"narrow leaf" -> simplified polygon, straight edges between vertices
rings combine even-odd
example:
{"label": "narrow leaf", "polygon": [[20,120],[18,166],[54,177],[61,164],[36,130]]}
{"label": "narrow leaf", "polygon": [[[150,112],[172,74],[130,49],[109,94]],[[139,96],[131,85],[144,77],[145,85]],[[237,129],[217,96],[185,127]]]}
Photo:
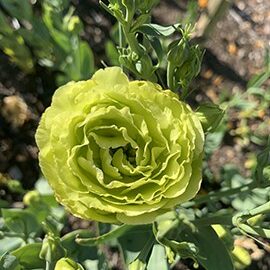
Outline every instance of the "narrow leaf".
{"label": "narrow leaf", "polygon": [[198,229],[195,233],[188,229],[185,229],[181,234],[181,239],[194,243],[198,249],[198,255],[196,258],[203,267],[208,270],[235,270],[230,256],[227,249],[222,241],[217,235],[214,230],[211,226],[203,226],[198,228]]}
{"label": "narrow leaf", "polygon": [[167,37],[171,35],[176,31],[180,24],[176,24],[171,26],[163,26],[156,24],[144,24],[137,28],[137,31],[145,34],[150,36],[163,37]]}

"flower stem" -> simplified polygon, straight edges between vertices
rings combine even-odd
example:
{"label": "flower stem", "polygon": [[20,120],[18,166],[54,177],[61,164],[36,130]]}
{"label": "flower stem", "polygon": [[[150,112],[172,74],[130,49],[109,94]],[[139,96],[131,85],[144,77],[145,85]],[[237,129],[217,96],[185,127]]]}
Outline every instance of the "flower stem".
{"label": "flower stem", "polygon": [[221,198],[236,195],[234,194],[246,193],[250,191],[255,188],[259,188],[259,187],[256,182],[252,182],[248,184],[240,187],[235,188],[217,192],[213,193],[212,192],[206,195],[200,196],[192,201],[186,203],[181,206],[187,207],[190,207],[201,204],[209,202],[212,202],[220,200]]}

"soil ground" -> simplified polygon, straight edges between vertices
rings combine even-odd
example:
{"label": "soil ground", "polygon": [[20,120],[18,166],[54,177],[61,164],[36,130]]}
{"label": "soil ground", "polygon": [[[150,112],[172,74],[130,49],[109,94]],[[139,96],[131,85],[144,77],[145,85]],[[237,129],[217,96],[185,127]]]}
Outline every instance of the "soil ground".
{"label": "soil ground", "polygon": [[[206,51],[201,72],[196,82],[195,88],[199,90],[195,96],[196,100],[206,99],[217,102],[222,91],[227,91],[232,94],[239,89],[245,91],[248,80],[262,69],[266,49],[270,47],[270,0],[248,0],[244,1],[236,0],[223,18],[217,23],[216,27],[204,44]],[[31,189],[40,175],[37,157],[37,149],[34,138],[35,131],[41,114],[50,103],[51,97],[56,86],[49,73],[40,67],[32,76],[23,74],[19,69],[12,64],[4,54],[0,51],[0,108],[4,108],[4,98],[14,95],[21,97],[21,108],[24,108],[23,124],[19,126],[13,125],[1,110],[0,117],[0,172],[21,181],[25,188]],[[103,58],[104,42],[114,22],[98,5],[98,1],[92,0],[79,1],[73,0],[77,11],[85,26],[83,37],[87,40],[96,55],[96,65],[101,66],[100,60]],[[162,0],[154,12],[154,21],[163,24],[175,23],[185,16],[188,1],[176,1]],[[236,146],[232,144],[224,144],[215,154],[209,166],[213,168],[220,168],[227,160],[232,161],[244,169],[245,154]],[[258,261],[255,261],[250,269],[265,270],[270,268],[270,255],[268,254]],[[175,270],[193,269],[191,261],[186,261],[175,266]],[[0,196],[9,196],[4,189],[0,189]]]}

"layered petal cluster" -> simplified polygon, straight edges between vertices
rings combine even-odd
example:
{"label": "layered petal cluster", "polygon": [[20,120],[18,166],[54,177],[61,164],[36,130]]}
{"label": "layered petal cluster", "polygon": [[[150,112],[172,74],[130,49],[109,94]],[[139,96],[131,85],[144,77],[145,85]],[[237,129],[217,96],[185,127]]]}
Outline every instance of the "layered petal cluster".
{"label": "layered petal cluster", "polygon": [[54,191],[57,199],[62,204],[72,213],[79,217],[109,223],[139,224],[152,222],[156,216],[194,197],[200,186],[204,136],[201,124],[197,117],[187,104],[181,102],[175,94],[168,90],[163,91],[159,85],[144,81],[130,81],[119,67],[113,67],[100,70],[95,73],[91,80],[78,82],[72,82],[59,88],[54,94],[51,106],[46,110],[41,119],[36,135],[37,144],[40,150],[39,157],[41,169]]}

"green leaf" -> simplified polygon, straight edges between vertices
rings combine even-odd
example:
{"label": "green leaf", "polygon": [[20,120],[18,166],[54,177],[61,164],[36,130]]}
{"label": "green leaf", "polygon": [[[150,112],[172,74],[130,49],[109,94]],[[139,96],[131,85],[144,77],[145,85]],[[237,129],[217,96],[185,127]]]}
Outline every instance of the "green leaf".
{"label": "green leaf", "polygon": [[61,242],[59,237],[52,235],[54,234],[48,233],[45,237],[43,241],[41,249],[39,255],[40,258],[46,260],[46,262],[53,266],[55,265],[57,261],[63,257],[66,257],[66,250],[63,246]]}
{"label": "green leaf", "polygon": [[81,74],[80,79],[89,79],[92,74],[93,74],[94,70],[94,56],[92,51],[87,43],[87,42],[82,41],[84,42],[80,42],[79,50],[80,64],[80,68]]}
{"label": "green leaf", "polygon": [[60,12],[68,8],[69,4],[70,4],[70,0],[44,0],[45,3],[49,5],[58,12]]}
{"label": "green leaf", "polygon": [[223,129],[219,129],[219,131],[216,131],[212,133],[208,133],[206,137],[205,146],[205,153],[209,155],[210,155],[221,145],[223,138],[225,134],[225,130]]}
{"label": "green leaf", "polygon": [[0,269],[3,270],[17,270],[21,269],[19,267],[19,263],[16,257],[12,255],[8,254],[3,255],[0,259]]}
{"label": "green leaf", "polygon": [[153,233],[151,227],[152,226],[144,225],[137,225],[139,226],[135,226],[120,237],[118,239],[120,245],[122,249],[125,261],[127,265],[129,264],[137,258],[141,259],[140,255],[139,255],[142,249],[146,247],[148,241],[153,237]]}
{"label": "green leaf", "polygon": [[119,66],[119,54],[117,50],[115,45],[114,44],[111,40],[108,40],[105,44],[105,49],[106,55],[110,64],[115,66]]}
{"label": "green leaf", "polygon": [[1,0],[0,2],[7,11],[11,16],[16,18],[19,20],[25,20],[31,22],[33,15],[32,7],[29,0]]}
{"label": "green leaf", "polygon": [[145,244],[138,255],[129,265],[129,270],[145,270],[147,266],[149,260],[153,247],[153,245],[155,241],[154,235],[152,235],[145,243]]}
{"label": "green leaf", "polygon": [[111,270],[109,266],[109,264],[105,255],[103,251],[100,250],[98,254],[98,270]]}
{"label": "green leaf", "polygon": [[0,199],[0,208],[5,208],[9,206],[9,202],[5,200]]}
{"label": "green leaf", "polygon": [[72,46],[68,56],[63,62],[60,67],[64,74],[63,76],[58,76],[57,80],[59,84],[67,83],[68,81],[72,80],[76,81],[89,79],[91,75],[94,71],[94,57],[92,51],[86,42],[80,41],[78,37],[73,37]]}
{"label": "green leaf", "polygon": [[196,258],[203,267],[208,270],[235,270],[233,265],[232,260],[223,242],[219,238],[211,226],[201,226],[203,227],[198,227],[196,232],[192,232],[190,229],[186,229],[181,232],[180,237],[182,240],[190,242],[195,244],[198,249],[198,255]]}
{"label": "green leaf", "polygon": [[11,179],[10,178],[7,182],[7,186],[11,192],[23,194],[26,192],[22,186],[21,182],[17,180]]}
{"label": "green leaf", "polygon": [[40,259],[39,256],[40,251],[42,246],[42,243],[32,243],[34,244],[29,244],[25,246],[15,250],[11,253],[12,255],[16,256],[17,259],[22,267],[25,267],[22,269],[26,269],[45,268],[45,261]]}
{"label": "green leaf", "polygon": [[164,58],[164,53],[160,40],[156,37],[152,37],[150,38],[149,39],[149,40],[151,44],[151,45],[155,52],[158,60],[158,64],[161,64]]}
{"label": "green leaf", "polygon": [[252,88],[261,87],[263,83],[265,83],[268,79],[270,76],[270,71],[266,71],[262,73],[254,76],[248,83],[247,88],[251,88],[252,86]]}
{"label": "green leaf", "polygon": [[189,25],[187,24],[194,26],[198,18],[198,10],[199,12],[198,6],[198,2],[195,0],[191,0],[193,1],[188,1],[187,6],[186,16],[183,22],[184,24],[185,25]]}
{"label": "green leaf", "polygon": [[257,157],[257,166],[255,172],[255,179],[260,183],[262,183],[268,180],[266,176],[268,175],[266,170],[264,169],[267,168],[269,165],[270,167],[270,137],[269,135],[267,144],[265,148]]}
{"label": "green leaf", "polygon": [[27,237],[34,237],[39,235],[42,230],[41,226],[38,222],[35,216],[26,210],[18,209],[2,209],[2,214],[5,224],[9,229],[10,230],[17,233],[22,233]]}
{"label": "green leaf", "polygon": [[264,89],[259,87],[251,87],[245,92],[251,95],[256,95],[261,97],[265,97],[264,96],[266,93]]}
{"label": "green leaf", "polygon": [[43,20],[49,32],[51,37],[59,48],[64,52],[68,54],[69,53],[71,49],[71,45],[70,36],[67,35],[63,30],[63,24],[62,17],[63,15],[61,11],[58,11],[52,8],[49,4],[45,2],[43,5],[43,11],[44,9],[43,16]]}
{"label": "green leaf", "polygon": [[149,261],[147,265],[147,270],[155,270],[160,269],[165,270],[169,270],[170,268],[166,258],[165,248],[162,246],[158,244],[155,244],[153,248],[152,253],[150,257]]}
{"label": "green leaf", "polygon": [[180,25],[181,24],[177,24],[170,26],[163,26],[156,24],[144,24],[137,28],[137,31],[150,36],[161,37],[167,37],[173,34],[177,29]]}
{"label": "green leaf", "polygon": [[136,18],[132,25],[130,32],[136,32],[139,27],[144,24],[148,21],[149,21],[149,14],[142,14],[137,18]]}
{"label": "green leaf", "polygon": [[60,233],[64,226],[64,224],[58,220],[59,219],[51,215],[48,215],[45,221],[42,222],[44,229],[45,232],[50,233],[51,233],[56,236],[60,236]]}
{"label": "green leaf", "polygon": [[0,9],[0,33],[2,33],[6,35],[7,35],[11,34],[12,36],[13,30],[9,24],[8,25],[7,19],[2,11]]}
{"label": "green leaf", "polygon": [[24,244],[25,243],[23,239],[19,237],[5,237],[1,239],[0,240],[0,256],[7,252],[14,250],[18,248]]}
{"label": "green leaf", "polygon": [[0,47],[6,55],[8,55],[11,61],[17,64],[23,71],[27,73],[31,73],[33,70],[34,65],[33,60],[32,60],[30,51],[26,45],[25,47],[24,41],[21,36],[19,36],[13,33],[13,34],[6,36],[0,35]]}
{"label": "green leaf", "polygon": [[35,189],[42,195],[52,195],[53,193],[53,192],[50,186],[49,185],[47,180],[43,177],[39,178],[35,184]]}
{"label": "green leaf", "polygon": [[211,103],[207,103],[199,106],[196,111],[196,115],[197,115],[199,119],[202,124],[203,128],[206,133],[206,131],[210,132],[215,130],[221,123],[225,113],[225,110],[221,109],[218,105]]}
{"label": "green leaf", "polygon": [[76,230],[64,235],[61,239],[61,243],[63,247],[67,250],[67,256],[72,258],[78,261],[93,260],[97,260],[98,256],[97,252],[97,248],[93,246],[94,247],[89,247],[82,246],[75,242],[76,238],[77,237],[81,237],[80,238],[93,236],[93,232],[89,230]]}

